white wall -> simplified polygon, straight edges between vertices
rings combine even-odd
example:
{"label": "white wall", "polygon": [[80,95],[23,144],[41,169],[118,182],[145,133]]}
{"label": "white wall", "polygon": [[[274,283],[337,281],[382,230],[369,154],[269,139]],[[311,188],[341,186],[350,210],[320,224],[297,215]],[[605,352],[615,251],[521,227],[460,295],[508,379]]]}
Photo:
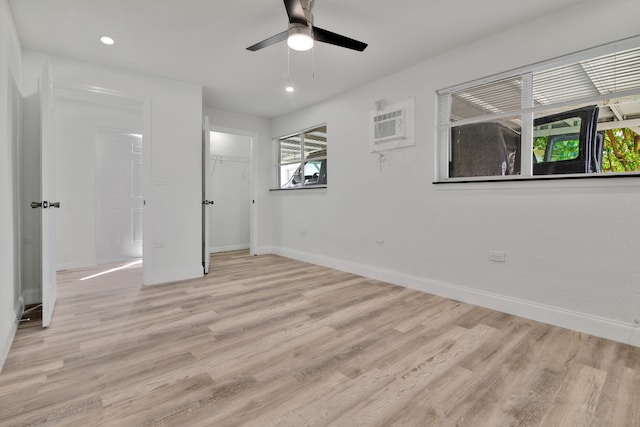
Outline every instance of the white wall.
{"label": "white wall", "polygon": [[250,195],[251,165],[251,137],[227,133],[211,132],[210,144],[211,166],[208,177],[208,185],[211,185],[211,193],[215,205],[209,206],[210,220],[210,234],[211,252],[221,252],[235,250],[246,249],[250,248],[250,215],[251,199]]}
{"label": "white wall", "polygon": [[17,83],[17,88],[21,91],[21,48],[9,6],[6,0],[0,0],[0,192],[2,199],[0,207],[0,370],[1,370],[16,330],[16,321],[20,313],[22,297],[20,290],[15,287],[20,274],[16,267],[16,256],[15,249],[19,235],[19,221],[15,214],[17,208],[14,196],[16,167],[16,137],[19,133],[19,121],[16,116],[15,106],[20,94],[14,92],[12,79]]}
{"label": "white wall", "polygon": [[256,220],[254,224],[255,254],[271,253],[272,237],[272,216],[271,199],[269,190],[273,181],[271,169],[272,165],[271,120],[261,117],[230,112],[209,108],[204,108],[204,112],[209,118],[212,129],[229,132],[241,131],[255,135],[252,154],[253,162],[252,179],[253,183],[252,190]]}
{"label": "white wall", "polygon": [[[584,2],[581,9],[575,7],[484,39],[296,113],[274,119],[272,133],[274,137],[326,122],[328,135],[328,190],[272,192],[275,253],[347,270],[429,292],[621,341],[640,345],[640,331],[634,321],[640,319],[640,264],[637,260],[640,232],[635,225],[640,207],[640,182],[636,179],[593,179],[587,180],[434,185],[435,90],[635,35],[640,2],[626,0],[613,2]],[[412,98],[416,100],[416,145],[387,154],[381,172],[377,156],[369,152],[367,118],[379,98],[394,103]],[[488,250],[506,251],[506,263],[488,261]]]}
{"label": "white wall", "polygon": [[57,261],[58,269],[78,268],[96,265],[96,137],[99,129],[109,129],[143,133],[142,110],[119,107],[63,97],[56,97],[56,148],[57,198],[64,210],[57,215]]}
{"label": "white wall", "polygon": [[[193,278],[202,275],[201,256],[201,144],[202,91],[200,86],[57,57],[49,56],[55,86],[59,88],[87,89],[147,102],[150,108],[143,113],[146,121],[144,147],[150,147],[150,162],[145,157],[145,198],[147,202],[144,213],[145,235],[145,284],[153,284]],[[24,81],[25,93],[29,94],[36,91],[37,78],[40,73],[43,54],[25,49],[23,53]],[[65,210],[61,208],[57,217],[65,216]]]}

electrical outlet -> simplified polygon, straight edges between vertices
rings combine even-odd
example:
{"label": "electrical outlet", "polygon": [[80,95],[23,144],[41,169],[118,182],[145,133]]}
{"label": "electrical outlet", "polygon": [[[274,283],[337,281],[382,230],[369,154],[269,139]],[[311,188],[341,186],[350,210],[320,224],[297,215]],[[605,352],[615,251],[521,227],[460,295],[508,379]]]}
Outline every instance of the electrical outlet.
{"label": "electrical outlet", "polygon": [[505,252],[501,251],[491,250],[489,252],[489,260],[496,262],[505,262]]}

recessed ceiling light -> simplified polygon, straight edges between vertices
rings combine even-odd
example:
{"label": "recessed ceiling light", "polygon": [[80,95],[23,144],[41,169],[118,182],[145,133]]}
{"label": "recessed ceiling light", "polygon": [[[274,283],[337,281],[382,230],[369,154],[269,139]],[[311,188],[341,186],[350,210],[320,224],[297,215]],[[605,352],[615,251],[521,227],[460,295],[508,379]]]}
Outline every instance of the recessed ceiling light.
{"label": "recessed ceiling light", "polygon": [[289,85],[288,84],[285,88],[285,91],[289,93],[295,92],[293,91],[295,90],[293,86]]}
{"label": "recessed ceiling light", "polygon": [[115,44],[115,40],[112,37],[104,35],[106,36],[100,36],[100,42],[105,45],[110,46]]}

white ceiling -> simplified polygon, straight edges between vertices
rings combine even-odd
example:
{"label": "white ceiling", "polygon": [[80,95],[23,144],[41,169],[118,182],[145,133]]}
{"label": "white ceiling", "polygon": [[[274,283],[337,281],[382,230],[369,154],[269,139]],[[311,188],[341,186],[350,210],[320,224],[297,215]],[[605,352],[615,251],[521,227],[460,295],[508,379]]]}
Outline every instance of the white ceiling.
{"label": "white ceiling", "polygon": [[[297,89],[292,95],[284,91],[287,75],[287,46],[282,43],[254,52],[247,51],[246,47],[287,29],[287,16],[281,0],[9,0],[23,47],[95,63],[108,65],[202,85],[204,89],[204,105],[225,110],[270,117],[278,116],[411,66],[440,53],[519,24],[588,0],[397,0],[317,0],[313,9],[315,25],[368,43],[369,47],[362,53],[316,42],[314,53],[291,52],[291,78]],[[116,38],[116,46],[102,46],[97,38],[105,33]],[[315,61],[315,79],[311,75]]]}

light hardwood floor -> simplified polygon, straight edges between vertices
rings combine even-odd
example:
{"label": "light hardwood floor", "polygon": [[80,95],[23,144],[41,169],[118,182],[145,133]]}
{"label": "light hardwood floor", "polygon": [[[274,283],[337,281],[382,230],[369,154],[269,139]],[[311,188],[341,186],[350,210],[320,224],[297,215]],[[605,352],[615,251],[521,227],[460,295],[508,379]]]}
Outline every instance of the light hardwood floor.
{"label": "light hardwood floor", "polygon": [[309,426],[313,425],[350,426],[640,426],[640,348],[629,346],[333,270],[270,255],[251,257],[244,251],[213,256],[211,273],[204,279],[152,287],[140,286],[140,266],[84,281],[77,280],[99,270],[79,270],[59,273],[59,300],[49,329],[22,324],[0,377],[0,425],[105,426]]}

